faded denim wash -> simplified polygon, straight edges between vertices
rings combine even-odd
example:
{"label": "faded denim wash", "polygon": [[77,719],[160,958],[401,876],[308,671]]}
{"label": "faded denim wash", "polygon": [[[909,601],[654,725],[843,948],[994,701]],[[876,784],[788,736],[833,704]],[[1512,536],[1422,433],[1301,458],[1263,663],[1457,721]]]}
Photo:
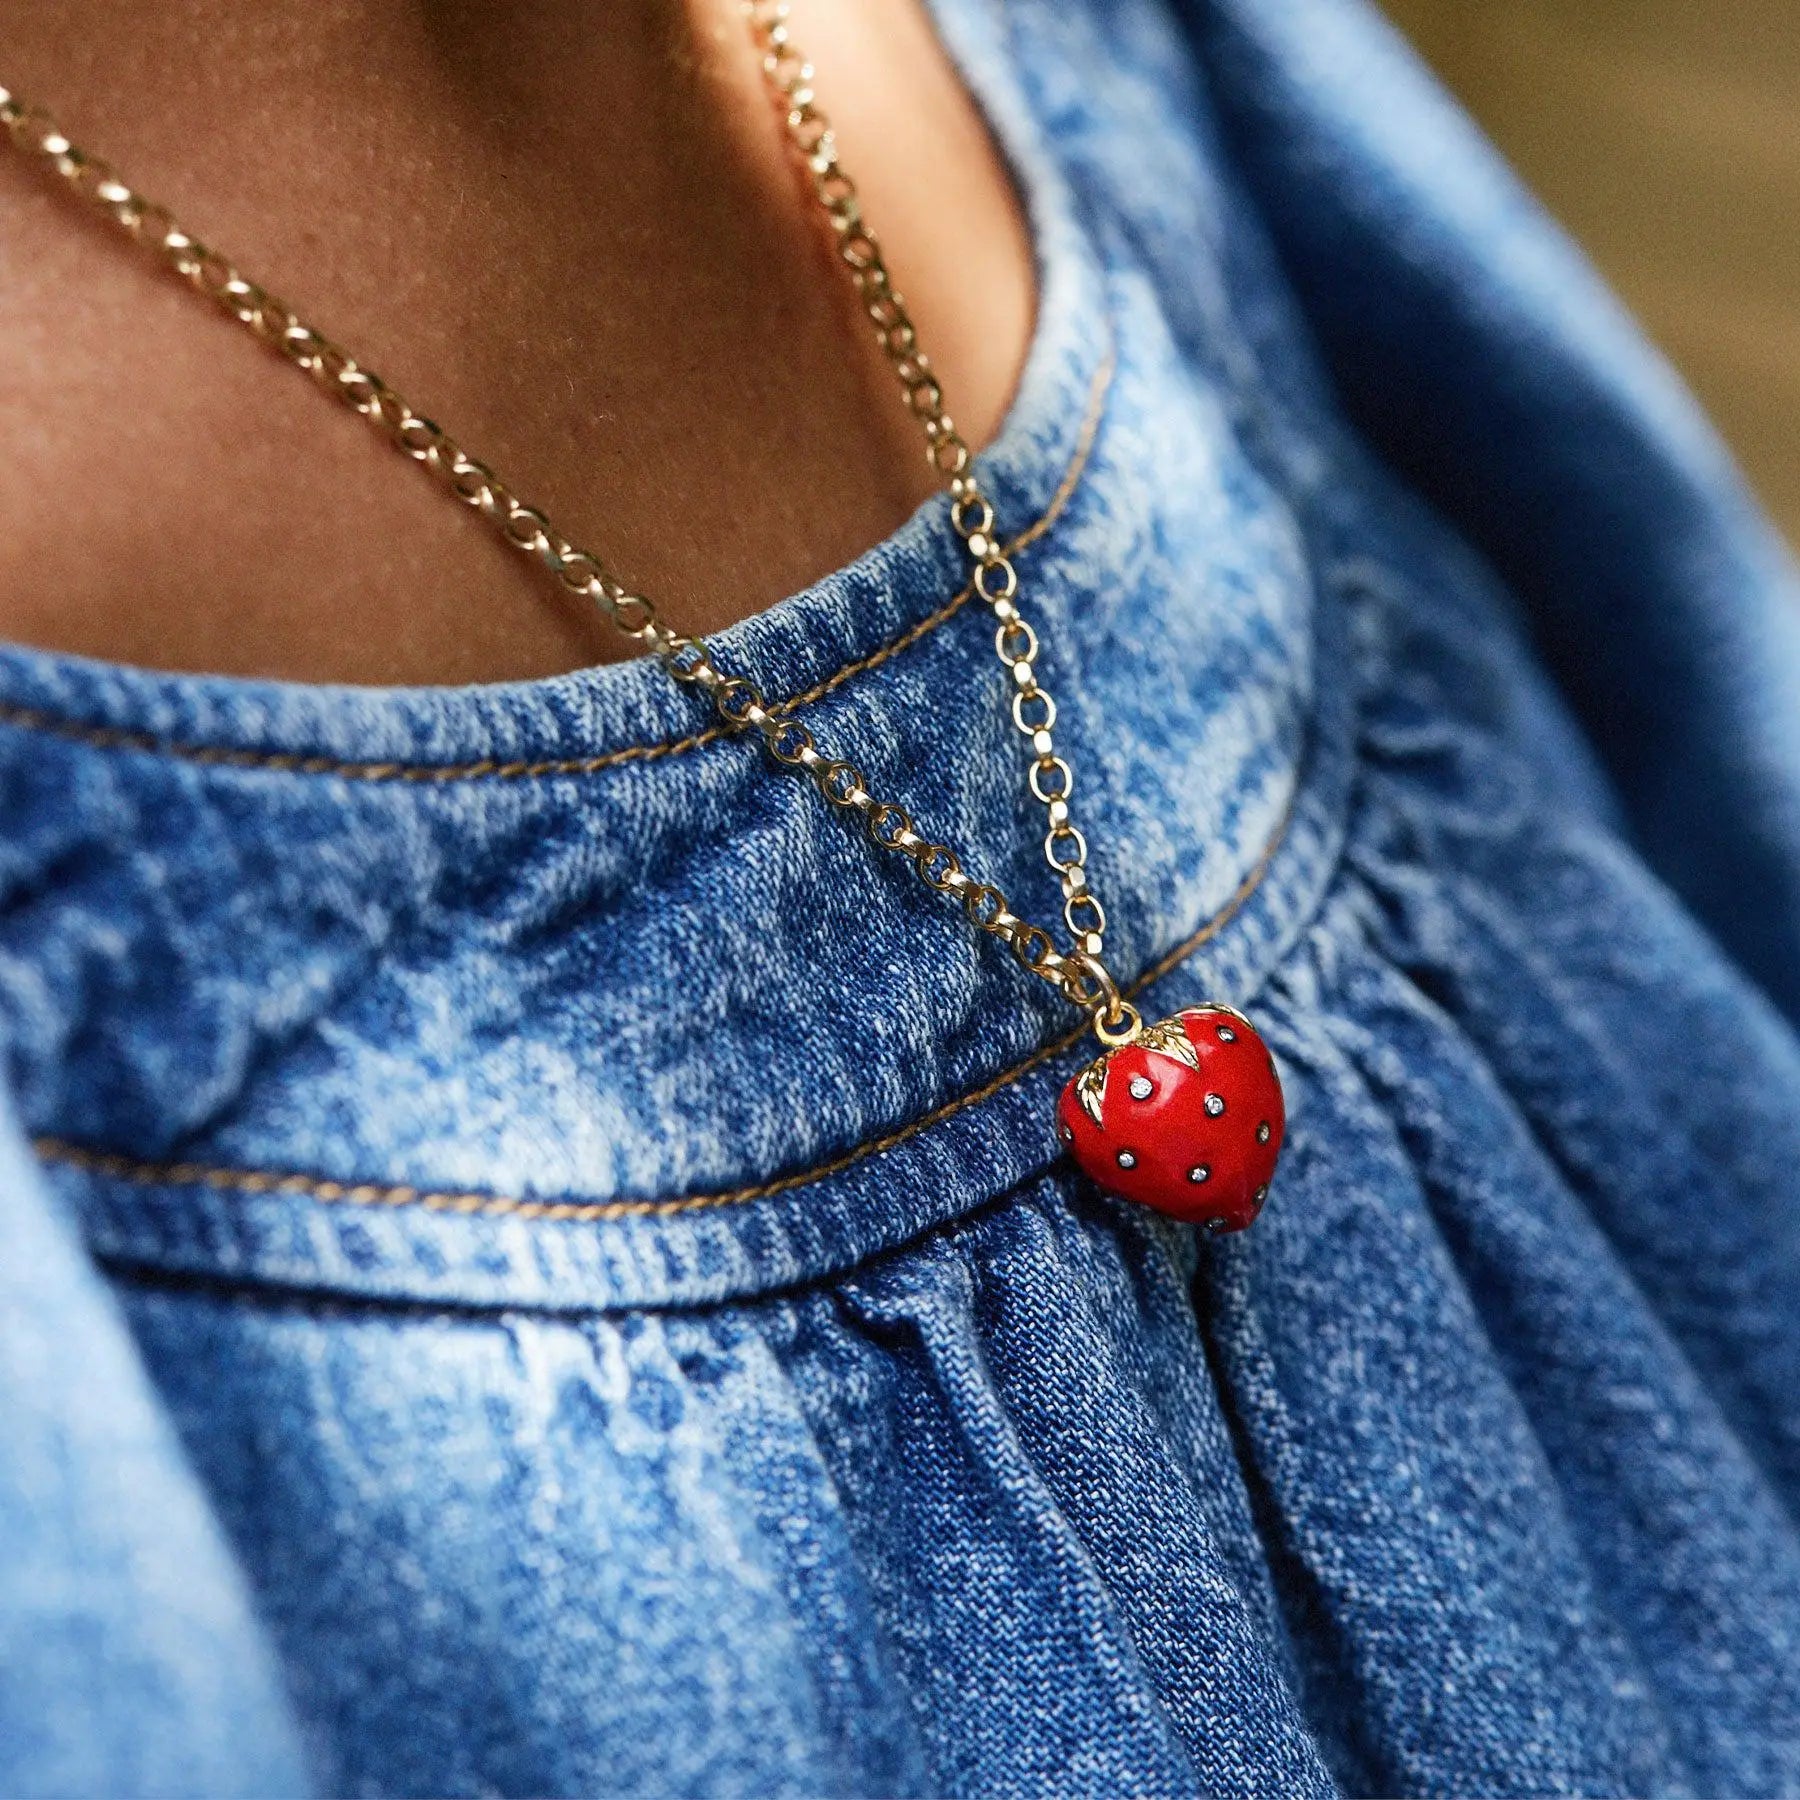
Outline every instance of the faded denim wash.
{"label": "faded denim wash", "polygon": [[[629,664],[531,684],[395,692],[162,676],[15,649],[0,654],[0,1790],[12,1793],[1186,1796],[1800,1794],[1800,585],[1692,405],[1567,246],[1358,0],[938,0],[941,23],[1027,194],[1042,270],[1041,314],[1020,397],[984,465],[1029,583],[1122,970],[1147,975],[1146,1011],[1217,996],[1253,1009],[1282,1062],[1292,1136],[1267,1214],[1246,1237],[1209,1243],[1095,1193],[1055,1158],[1051,1099],[1084,1054],[1059,1003],[653,668]],[[1055,911],[989,640],[940,502],[846,570],[721,636],[720,646],[1037,916]]]}

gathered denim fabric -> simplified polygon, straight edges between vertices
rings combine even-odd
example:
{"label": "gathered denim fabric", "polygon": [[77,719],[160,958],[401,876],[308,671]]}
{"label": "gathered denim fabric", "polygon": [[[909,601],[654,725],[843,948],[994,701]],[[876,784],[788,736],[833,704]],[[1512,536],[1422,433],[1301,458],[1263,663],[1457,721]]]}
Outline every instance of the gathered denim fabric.
{"label": "gathered denim fabric", "polygon": [[[1291,1134],[1266,1215],[1246,1236],[1209,1241],[1103,1196],[1056,1158],[1051,1102],[1088,1053],[1064,1004],[653,666],[462,690],[371,691],[152,674],[9,648],[0,672],[0,1790],[8,1794],[1247,1795],[1800,1794],[1800,585],[1692,406],[1568,248],[1381,25],[1354,0],[939,0],[940,26],[1016,169],[1041,258],[1040,322],[1017,403],[983,467],[1019,559],[1120,969],[1150,1017],[1214,996],[1251,1010],[1279,1056]],[[858,562],[716,642],[1033,918],[1058,910],[985,616],[940,501]]]}

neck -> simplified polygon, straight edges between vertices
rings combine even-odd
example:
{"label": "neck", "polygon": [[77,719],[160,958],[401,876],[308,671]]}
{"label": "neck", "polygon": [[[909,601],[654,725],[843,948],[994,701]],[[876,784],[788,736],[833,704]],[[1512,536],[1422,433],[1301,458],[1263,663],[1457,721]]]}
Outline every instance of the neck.
{"label": "neck", "polygon": [[365,179],[381,175],[368,150],[403,168],[412,161],[420,133],[438,147],[460,137],[485,140],[518,158],[581,144],[580,161],[617,158],[658,123],[697,133],[696,154],[715,152],[723,123],[742,136],[745,89],[744,28],[734,0],[611,0],[599,25],[589,0],[534,0],[534,4],[445,4],[435,0],[205,0],[58,0],[58,5],[13,8],[3,39],[3,78],[56,111],[78,141],[93,141],[149,186],[153,163],[175,173],[260,142],[263,164],[289,133],[306,133],[305,154],[279,165],[283,187],[361,144]]}
{"label": "neck", "polygon": [[[56,113],[72,137],[386,378],[686,629],[712,630],[849,560],[896,525],[933,487],[917,432],[788,157],[736,0],[610,0],[598,22],[592,0],[312,0],[65,0],[14,10],[0,57],[0,80]],[[262,539],[221,564],[214,600],[183,546],[167,606],[212,606],[223,624],[176,663],[241,666],[240,561],[271,571],[266,603],[280,632],[301,621],[329,636],[252,665],[272,672],[406,680],[535,673],[630,650],[587,618],[572,637],[530,570],[498,548],[488,563],[448,501],[365,445],[334,450],[320,400],[246,345],[224,344],[204,310],[92,230],[75,266],[81,221],[18,189],[19,263],[42,271],[46,331],[79,327],[58,295],[100,293],[93,344],[58,343],[64,367],[96,366],[95,442],[56,391],[19,404],[64,420],[69,477],[108,504],[98,457],[120,455],[118,510],[195,521],[196,494],[267,526],[242,443],[250,420],[268,438],[273,505],[291,510],[295,458],[316,477],[315,524],[282,595]],[[1031,315],[1030,253],[997,160],[914,0],[800,0],[794,30],[821,71],[821,95],[967,438],[979,447],[1009,398]],[[0,534],[31,579],[0,569],[0,633],[146,661],[171,655],[166,612],[122,645],[117,601],[95,600],[96,636],[68,637],[80,606],[52,581],[56,544],[31,540],[28,515]],[[366,637],[341,633],[320,603],[336,555],[347,606],[390,591],[405,637],[371,670]],[[117,373],[113,347],[142,330],[148,306],[167,316],[168,352]],[[420,579],[445,609],[482,593],[485,618],[420,626]],[[130,458],[100,424],[125,401],[144,440]],[[47,627],[4,612],[34,585],[56,600]],[[180,491],[146,496],[146,469]],[[224,466],[196,466],[209,439]]]}

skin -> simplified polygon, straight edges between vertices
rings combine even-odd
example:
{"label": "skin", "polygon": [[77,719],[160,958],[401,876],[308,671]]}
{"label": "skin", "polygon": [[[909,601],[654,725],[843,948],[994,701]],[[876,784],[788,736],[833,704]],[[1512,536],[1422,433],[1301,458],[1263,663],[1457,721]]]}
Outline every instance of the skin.
{"label": "skin", "polygon": [[[918,433],[797,175],[733,0],[314,0],[304,8],[263,0],[0,0],[0,82],[53,110],[71,136],[368,364],[686,630],[708,632],[774,603],[888,535],[935,487]],[[453,683],[544,675],[637,652],[371,433],[7,148],[0,156],[0,638],[165,669],[388,684]],[[1035,308],[1030,240],[1005,168],[916,0],[796,0],[793,32],[819,70],[817,89],[964,434],[977,449],[993,435],[1015,388]]]}

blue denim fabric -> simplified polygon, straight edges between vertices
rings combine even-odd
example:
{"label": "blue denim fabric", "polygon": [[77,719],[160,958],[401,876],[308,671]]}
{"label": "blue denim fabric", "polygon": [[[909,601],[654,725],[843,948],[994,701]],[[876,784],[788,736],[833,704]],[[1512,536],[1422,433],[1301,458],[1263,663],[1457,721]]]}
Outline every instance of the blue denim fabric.
{"label": "blue denim fabric", "polygon": [[[1800,1779],[1800,587],[1693,409],[1554,233],[1380,25],[1353,0],[939,0],[940,23],[1027,194],[1041,265],[1041,314],[1020,396],[984,465],[1036,610],[1120,969],[1148,977],[1146,1011],[1217,996],[1253,1009],[1281,1060],[1292,1124],[1269,1211],[1246,1237],[1210,1243],[1097,1193],[1055,1158],[1051,1099],[1085,1055],[1059,1002],[650,667],[475,689],[379,692],[166,676],[0,650],[0,1653],[0,1790],[10,1793],[478,1793],[777,1795],[1795,1794]],[[997,668],[941,503],[847,569],[720,638],[721,656],[755,675],[1034,915],[1055,912]]]}

